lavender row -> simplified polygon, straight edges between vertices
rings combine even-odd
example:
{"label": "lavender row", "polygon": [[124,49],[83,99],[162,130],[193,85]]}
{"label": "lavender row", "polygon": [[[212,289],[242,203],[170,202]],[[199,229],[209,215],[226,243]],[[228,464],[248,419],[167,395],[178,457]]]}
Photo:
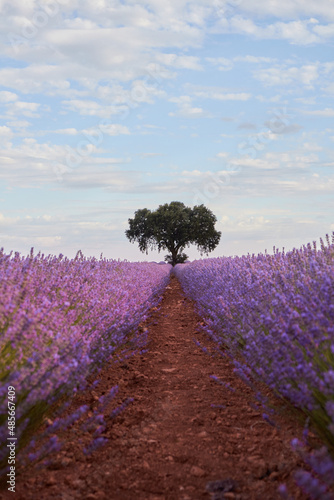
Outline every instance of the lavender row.
{"label": "lavender row", "polygon": [[314,242],[286,253],[275,250],[273,255],[265,254],[209,259],[176,266],[175,272],[188,296],[196,301],[200,314],[206,318],[206,330],[221,347],[227,347],[234,358],[238,371],[245,379],[250,375],[263,381],[271,387],[275,393],[303,411],[334,457],[334,233],[331,242],[328,235],[319,250]]}
{"label": "lavender row", "polygon": [[[7,430],[7,387],[14,386],[16,393],[16,434],[20,440],[26,429],[31,429],[46,411],[64,395],[69,395],[85,387],[87,377],[100,369],[108,360],[125,355],[130,339],[132,349],[145,347],[145,335],[137,332],[138,325],[145,319],[150,308],[157,305],[169,278],[171,266],[152,263],[134,263],[103,259],[86,258],[79,254],[74,260],[59,256],[30,255],[24,258],[18,254],[6,254],[0,250],[0,443],[6,443]],[[0,459],[4,459],[8,451],[4,445],[0,450]]]}

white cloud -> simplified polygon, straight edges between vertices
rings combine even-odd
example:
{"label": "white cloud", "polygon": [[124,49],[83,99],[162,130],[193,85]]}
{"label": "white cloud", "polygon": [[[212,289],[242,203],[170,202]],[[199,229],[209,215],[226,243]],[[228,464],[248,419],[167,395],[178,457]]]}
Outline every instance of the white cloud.
{"label": "white cloud", "polygon": [[89,100],[82,100],[75,99],[71,100],[66,100],[62,101],[62,104],[65,109],[81,115],[90,116],[94,116],[106,119],[113,115],[121,115],[125,117],[130,112],[130,107],[123,104],[118,106],[116,105],[108,105],[106,106],[95,101]]}
{"label": "white cloud", "polygon": [[[32,102],[28,102],[17,100],[15,95],[9,92],[5,94],[10,94],[10,96],[6,95],[5,98],[7,98],[7,102],[5,102],[5,115],[7,119],[13,119],[17,120],[21,117],[37,118],[41,115],[38,112],[41,106],[40,103]],[[48,108],[44,106],[45,111]]]}
{"label": "white cloud", "polygon": [[[257,200],[270,197],[273,201],[279,199],[281,204],[297,196],[307,204],[307,198],[312,192],[312,196],[321,196],[325,194],[330,194],[334,187],[334,176],[325,174],[321,167],[318,171],[318,175],[314,175],[314,168],[321,164],[317,155],[313,153],[309,154],[304,150],[281,154],[277,153],[268,153],[259,158],[236,157],[228,159],[224,170],[215,171],[185,170],[178,176],[179,188],[185,183],[187,189],[193,192],[194,203],[216,204],[220,211],[222,200],[227,199],[232,204],[227,213],[232,213],[234,200],[236,205],[244,200],[252,204]],[[268,214],[267,204],[261,215]]]}
{"label": "white cloud", "polygon": [[319,31],[314,33],[314,28],[317,22],[313,17],[307,20],[288,21],[286,22],[278,21],[272,24],[256,24],[252,19],[236,15],[229,19],[223,18],[221,20],[216,26],[215,31],[226,33],[236,33],[251,36],[257,39],[281,39],[286,40],[293,44],[302,45],[307,45],[315,43],[319,43],[323,41]]}
{"label": "white cloud", "polygon": [[203,108],[199,107],[193,107],[189,105],[184,105],[175,113],[173,112],[169,113],[169,116],[173,117],[177,116],[183,118],[206,118],[211,117],[211,114],[204,110]]}
{"label": "white cloud", "polygon": [[323,147],[315,143],[306,142],[302,144],[304,145],[303,146],[306,151],[310,151],[319,152],[323,150]]}
{"label": "white cloud", "polygon": [[197,178],[206,176],[211,172],[202,172],[198,170],[191,170],[193,171],[184,170],[183,172],[182,170],[182,175],[186,176],[187,177],[193,177]]}
{"label": "white cloud", "polygon": [[259,169],[264,170],[275,170],[279,168],[280,164],[278,160],[274,160],[270,158],[266,159],[260,158],[235,158],[230,161],[231,165],[235,165],[241,167],[247,167]]}
{"label": "white cloud", "polygon": [[5,126],[0,126],[0,136],[2,139],[11,138],[13,136],[13,132],[9,127]]}
{"label": "white cloud", "polygon": [[81,135],[92,142],[94,144],[97,142],[102,141],[103,135],[104,134],[111,136],[121,135],[124,134],[129,135],[130,132],[127,126],[119,124],[114,124],[104,120],[99,124],[95,127],[87,129],[80,130],[73,128],[60,129],[52,131],[45,131],[45,133],[52,133],[59,134],[67,136],[76,136]]}
{"label": "white cloud", "polygon": [[211,114],[200,107],[196,107],[192,106],[192,97],[187,95],[182,95],[184,96],[174,97],[170,98],[169,101],[177,104],[179,109],[176,113],[170,111],[169,116],[173,117],[190,118],[207,118],[212,116]]}
{"label": "white cloud", "polygon": [[182,95],[184,96],[174,97],[169,98],[169,101],[175,103],[182,105],[190,104],[192,100],[191,96],[186,95]]}
{"label": "white cloud", "polygon": [[0,158],[2,166],[0,173],[0,179],[10,186],[18,186],[22,188],[37,188],[51,183],[60,188],[97,188],[121,190],[131,189],[139,174],[131,172],[122,172],[119,167],[129,160],[122,158],[106,158],[96,157],[97,148],[86,139],[79,142],[75,149],[67,146],[38,143],[34,138],[26,138],[20,147],[15,147],[10,144],[0,149]]}
{"label": "white cloud", "polygon": [[93,144],[97,139],[97,137],[101,137],[101,141],[104,134],[111,136],[124,135],[129,135],[130,133],[128,127],[123,125],[110,123],[107,123],[97,128],[93,127],[89,129],[83,130],[81,132],[89,141],[91,137]]}
{"label": "white cloud", "polygon": [[0,126],[0,140],[2,147],[9,147],[11,146],[11,142],[14,136],[12,129],[6,126]]}
{"label": "white cloud", "polygon": [[[87,99],[77,99],[63,100],[62,103],[65,108],[76,113],[89,116],[97,116],[103,118],[107,118],[111,115],[122,115],[125,119],[132,110],[145,103],[153,104],[155,98],[162,98],[166,96],[165,92],[149,78],[146,80],[134,80],[131,84],[131,88],[128,90],[118,84],[113,87],[106,85],[93,86],[90,96],[96,95],[97,100]],[[109,104],[111,102],[114,104]]]}
{"label": "white cloud", "polygon": [[279,22],[275,23],[267,28],[267,36],[270,38],[275,38],[284,39],[289,41],[294,44],[306,45],[314,43],[320,42],[320,37],[313,33],[314,19],[305,20],[291,21],[287,23]]}
{"label": "white cloud", "polygon": [[244,62],[256,64],[263,63],[271,63],[275,62],[276,59],[274,58],[259,56],[248,55],[244,56],[237,56],[232,60],[239,62]]}
{"label": "white cloud", "polygon": [[73,78],[74,79],[80,75],[77,64],[74,60],[73,64],[69,67],[64,66],[39,63],[29,65],[24,68],[9,68],[9,67],[0,69],[0,85],[12,88],[25,94],[28,93],[36,93],[43,92],[52,94],[58,91],[61,92],[68,90],[70,87],[70,83],[66,78]]}
{"label": "white cloud", "polygon": [[308,88],[312,89],[319,76],[319,64],[310,64],[299,67],[290,67],[280,66],[258,70],[253,72],[253,76],[267,86],[286,86],[296,84],[301,84]]}
{"label": "white cloud", "polygon": [[8,115],[11,115],[16,117],[21,115],[24,116],[33,118],[41,116],[37,113],[37,111],[40,107],[40,103],[28,102],[19,101],[15,101],[11,107],[7,110]]}
{"label": "white cloud", "polygon": [[107,124],[106,126],[102,127],[102,132],[107,134],[108,135],[112,136],[121,135],[127,135],[131,134],[127,126],[122,125],[118,124]]}
{"label": "white cloud", "polygon": [[168,99],[172,102],[176,102],[181,104],[181,101],[190,103],[194,98],[199,99],[209,99],[221,101],[248,101],[252,97],[250,93],[246,92],[234,91],[238,89],[232,90],[221,87],[211,86],[205,86],[190,84],[189,83],[184,86],[190,95],[183,96],[176,98]]}
{"label": "white cloud", "polygon": [[12,102],[17,100],[18,98],[17,94],[7,91],[0,91],[0,102],[3,103],[7,103]]}
{"label": "white cloud", "polygon": [[214,90],[200,91],[195,91],[194,94],[197,97],[201,98],[218,100],[225,101],[246,101],[250,99],[251,98],[251,94],[245,92],[233,93],[228,93],[218,92],[213,89]]}
{"label": "white cloud", "polygon": [[218,67],[218,70],[223,71],[230,71],[233,67],[233,61],[232,61],[229,59],[222,57],[214,58],[210,57],[209,57],[205,59],[212,64]]}
{"label": "white cloud", "polygon": [[315,2],[312,0],[295,0],[292,2],[289,0],[268,0],[264,2],[261,0],[249,0],[245,1],[241,1],[240,8],[251,15],[254,14],[259,17],[263,18],[268,17],[273,17],[289,19],[299,17],[319,17],[325,20],[330,19],[334,19],[334,7],[332,3],[327,0],[319,0]]}
{"label": "white cloud", "polygon": [[156,56],[157,61],[167,66],[171,66],[178,69],[203,70],[203,68],[198,57],[192,56],[178,56],[177,54],[173,54],[161,53]]}
{"label": "white cloud", "polygon": [[240,219],[236,221],[236,225],[239,231],[240,230],[252,231],[260,229],[265,230],[266,230],[266,228],[271,222],[271,220],[262,216],[252,216],[250,217],[244,218],[240,218]]}
{"label": "white cloud", "polygon": [[333,38],[334,36],[334,23],[326,25],[319,25],[314,27],[314,32],[318,34],[320,36],[326,38]]}
{"label": "white cloud", "polygon": [[325,109],[302,111],[302,113],[315,116],[329,117],[333,117],[334,115],[334,109],[332,108],[325,108]]}
{"label": "white cloud", "polygon": [[[181,49],[199,45],[203,36],[203,32],[190,25],[187,17],[190,13],[187,8],[176,9],[174,18],[173,9],[167,9],[162,5],[143,6],[119,3],[112,6],[106,4],[92,7],[88,2],[84,1],[77,5],[61,3],[59,18],[52,20],[30,37],[22,34],[24,18],[20,29],[19,24],[13,27],[13,31],[25,42],[9,47],[7,39],[3,45],[4,55],[26,61],[26,68],[3,68],[0,72],[0,83],[25,93],[36,92],[44,92],[50,95],[59,94],[75,97],[76,90],[71,82],[79,82],[84,87],[96,86],[101,80],[125,82],[146,77],[161,80],[174,76],[162,65],[166,64],[178,69],[201,69],[201,65],[198,57],[165,52],[165,48]],[[13,16],[7,16],[7,23],[13,22],[14,17],[18,18],[22,7],[16,4],[12,6]],[[33,16],[33,6],[25,22],[30,22]],[[149,69],[151,65],[155,65],[154,73]],[[4,27],[4,33],[8,32],[8,27]],[[196,9],[192,9],[193,15]]]}
{"label": "white cloud", "polygon": [[77,129],[73,128],[68,128],[64,129],[60,129],[52,131],[48,131],[48,133],[52,132],[56,134],[69,135],[77,135],[80,133]]}
{"label": "white cloud", "polygon": [[303,97],[295,98],[295,101],[304,104],[308,105],[312,105],[316,104],[316,96],[312,96],[314,97]]}
{"label": "white cloud", "polygon": [[11,226],[20,219],[18,218],[20,217],[11,217],[6,215],[2,213],[0,213],[0,227]]}

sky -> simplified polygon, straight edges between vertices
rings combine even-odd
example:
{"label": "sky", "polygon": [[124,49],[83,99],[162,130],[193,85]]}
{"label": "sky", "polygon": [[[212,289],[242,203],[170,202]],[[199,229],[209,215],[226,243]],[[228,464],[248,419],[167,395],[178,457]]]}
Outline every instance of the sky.
{"label": "sky", "polygon": [[[139,208],[157,209],[160,204],[180,201],[189,206],[204,204],[217,216],[216,228],[222,232],[220,244],[209,256],[215,257],[272,251],[273,247],[289,250],[334,232],[334,58],[334,2],[330,0],[150,0],[143,1],[127,0],[0,0],[0,247],[27,254],[31,247],[46,254],[74,257],[78,250],[89,256],[132,260],[163,260],[165,252],[140,253],[137,244],[130,243],[125,236],[129,220]],[[201,257],[195,247],[186,250],[191,260]]]}

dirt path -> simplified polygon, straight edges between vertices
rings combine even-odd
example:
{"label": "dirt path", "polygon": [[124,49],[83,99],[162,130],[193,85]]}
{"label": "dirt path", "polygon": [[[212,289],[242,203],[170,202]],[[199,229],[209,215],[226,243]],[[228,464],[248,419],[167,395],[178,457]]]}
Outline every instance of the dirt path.
{"label": "dirt path", "polygon": [[[279,500],[277,489],[280,482],[286,482],[297,499],[306,499],[293,486],[292,472],[300,465],[298,457],[291,451],[290,440],[302,433],[300,428],[292,418],[276,418],[281,429],[274,428],[263,420],[261,414],[250,406],[254,399],[250,389],[233,373],[233,367],[226,357],[208,357],[195,343],[194,338],[209,350],[215,346],[204,334],[197,331],[200,319],[195,315],[192,303],[186,299],[177,280],[173,277],[165,294],[159,311],[155,311],[150,319],[148,353],[136,356],[121,365],[106,368],[101,376],[101,381],[95,391],[78,396],[72,408],[88,402],[93,409],[97,397],[117,383],[120,389],[118,402],[124,401],[126,397],[133,397],[134,401],[121,415],[110,421],[105,435],[110,438],[109,443],[88,457],[84,456],[78,443],[81,436],[76,424],[66,435],[66,445],[53,466],[37,472],[27,470],[17,478],[17,491],[14,497],[21,500],[37,499],[138,500],[218,500],[222,499],[257,500]],[[233,391],[223,387],[209,378],[213,374],[232,386]],[[13,498],[13,494],[2,492],[0,499]],[[211,485],[211,492],[206,490],[209,482],[220,480],[219,484]]]}

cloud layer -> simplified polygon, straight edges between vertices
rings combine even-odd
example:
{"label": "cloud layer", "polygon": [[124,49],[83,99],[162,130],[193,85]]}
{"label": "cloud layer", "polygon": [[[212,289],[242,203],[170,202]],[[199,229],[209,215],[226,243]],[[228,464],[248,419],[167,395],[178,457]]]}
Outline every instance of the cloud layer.
{"label": "cloud layer", "polygon": [[257,0],[149,0],[142,4],[132,0],[99,0],[93,3],[87,0],[7,1],[0,1],[0,41],[2,57],[0,67],[0,156],[1,200],[0,231],[4,247],[27,251],[33,245],[47,252],[74,253],[79,247],[96,256],[112,245],[111,255],[137,259],[141,257],[137,250],[126,242],[124,234],[128,219],[136,209],[178,199],[189,204],[204,202],[216,213],[224,238],[217,252],[234,254],[247,251],[247,244],[257,251],[273,245],[296,244],[321,236],[332,229],[334,166],[332,121],[334,110],[330,103],[334,93],[334,65],[330,48],[334,34],[334,6],[326,0],[267,1]]}

